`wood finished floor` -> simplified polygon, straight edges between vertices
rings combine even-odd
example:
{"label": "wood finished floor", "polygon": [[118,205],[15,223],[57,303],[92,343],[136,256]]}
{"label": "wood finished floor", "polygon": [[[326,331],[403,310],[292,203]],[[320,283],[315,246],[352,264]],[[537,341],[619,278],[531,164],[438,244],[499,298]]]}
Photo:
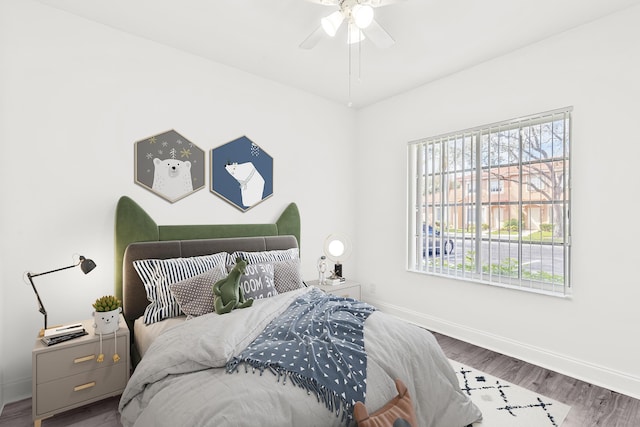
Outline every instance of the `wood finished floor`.
{"label": "wood finished floor", "polygon": [[[572,407],[562,427],[640,427],[640,401],[527,363],[517,359],[506,356],[439,334],[434,334],[448,357],[497,377],[557,400]],[[42,427],[117,427],[121,426],[117,409],[119,398],[115,397],[57,415],[42,422]],[[20,427],[33,425],[31,418],[31,398],[6,405],[0,417],[0,427]]]}
{"label": "wood finished floor", "polygon": [[439,334],[434,334],[447,357],[527,389],[542,394],[572,407],[561,427],[640,427],[640,400],[635,399],[540,367]]}

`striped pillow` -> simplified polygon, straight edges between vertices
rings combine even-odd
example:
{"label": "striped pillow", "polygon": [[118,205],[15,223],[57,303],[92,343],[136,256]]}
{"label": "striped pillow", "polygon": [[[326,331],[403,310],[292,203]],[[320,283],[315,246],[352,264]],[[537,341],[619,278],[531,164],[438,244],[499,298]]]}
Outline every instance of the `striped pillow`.
{"label": "striped pillow", "polygon": [[146,308],[143,316],[145,324],[151,324],[164,319],[181,315],[181,310],[170,289],[170,285],[200,274],[212,269],[221,263],[226,263],[228,253],[223,252],[215,254],[189,258],[155,259],[138,260],[133,262],[134,267],[143,282],[150,303]]}
{"label": "striped pillow", "polygon": [[239,257],[251,264],[255,264],[269,262],[289,260],[299,258],[299,248],[292,248],[285,250],[276,250],[257,252],[235,251],[229,258],[231,263],[235,264],[235,260]]}

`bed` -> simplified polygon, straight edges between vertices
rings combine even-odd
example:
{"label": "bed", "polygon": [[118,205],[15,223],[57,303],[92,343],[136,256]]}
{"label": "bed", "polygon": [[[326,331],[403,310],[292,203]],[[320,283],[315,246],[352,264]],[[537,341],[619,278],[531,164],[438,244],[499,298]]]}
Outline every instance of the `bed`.
{"label": "bed", "polygon": [[[148,263],[171,263],[185,259],[205,259],[210,263],[219,254],[226,254],[225,263],[232,261],[230,255],[238,252],[287,258],[272,263],[276,272],[280,263],[290,268],[299,250],[300,222],[297,207],[289,205],[275,224],[223,226],[170,226],[171,232],[155,232],[153,220],[131,199],[122,197],[116,210],[116,262],[121,274],[116,279],[116,293],[122,295],[124,316],[131,328],[133,360],[139,360],[119,403],[122,425],[127,426],[284,426],[343,426],[356,424],[352,417],[354,398],[359,392],[369,412],[379,409],[397,395],[395,380],[400,379],[405,383],[412,400],[418,425],[429,427],[463,427],[481,419],[479,409],[460,391],[456,376],[434,337],[427,331],[376,310],[364,302],[330,296],[313,287],[291,286],[267,298],[255,299],[251,307],[220,315],[214,312],[188,317],[181,313],[146,324],[149,301],[139,266]],[[285,325],[302,325],[302,319],[328,318],[323,334],[353,333],[355,338],[335,341],[318,351],[313,350],[318,338],[296,335],[297,342],[285,344],[312,348],[305,359],[296,361],[296,370],[317,366],[322,372],[337,371],[328,378],[354,388],[346,397],[321,378],[314,379],[272,363],[258,363],[260,350],[282,347],[285,356],[284,341],[268,341]],[[357,375],[357,362],[349,361],[348,356],[364,365]],[[201,267],[205,276],[213,270],[210,266]],[[139,227],[148,229],[141,238]]]}

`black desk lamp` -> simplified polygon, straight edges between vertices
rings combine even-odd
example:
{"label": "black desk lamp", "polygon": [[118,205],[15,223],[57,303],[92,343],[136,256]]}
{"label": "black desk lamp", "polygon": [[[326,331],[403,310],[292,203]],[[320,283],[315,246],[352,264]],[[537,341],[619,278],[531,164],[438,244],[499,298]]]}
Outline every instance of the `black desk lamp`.
{"label": "black desk lamp", "polygon": [[68,266],[41,273],[35,274],[28,272],[27,276],[37,298],[40,313],[42,313],[44,317],[44,330],[48,329],[47,328],[47,312],[42,303],[41,299],[37,290],[33,282],[32,278],[68,269],[75,267],[79,265],[84,274],[86,274],[93,270],[96,266],[95,262],[91,259],[87,259],[83,256],[80,256],[78,263]]}

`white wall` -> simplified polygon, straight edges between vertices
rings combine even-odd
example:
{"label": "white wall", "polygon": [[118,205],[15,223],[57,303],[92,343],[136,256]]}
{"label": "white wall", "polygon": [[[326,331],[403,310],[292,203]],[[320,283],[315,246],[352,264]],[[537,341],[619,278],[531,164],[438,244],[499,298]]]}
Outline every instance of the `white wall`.
{"label": "white wall", "polygon": [[[230,68],[101,26],[28,0],[3,0],[0,48],[3,53],[0,80],[2,110],[1,145],[6,161],[0,169],[2,185],[2,261],[5,267],[0,272],[0,308],[6,327],[0,323],[0,340],[5,345],[0,357],[5,402],[31,394],[31,351],[36,333],[43,324],[31,289],[23,281],[24,271],[40,272],[71,264],[74,252],[96,260],[98,268],[85,277],[77,268],[34,279],[53,324],[71,322],[90,317],[92,301],[113,290],[113,235],[115,204],[121,195],[130,195],[160,224],[273,223],[291,201],[298,203],[302,219],[302,268],[306,278],[316,278],[315,263],[327,235],[336,230],[354,229],[354,202],[350,188],[342,184],[353,180],[355,113],[345,107]],[[133,142],[173,128],[207,152],[211,149],[245,134],[274,157],[274,196],[244,214],[205,188],[173,205],[134,183]],[[341,205],[341,209],[326,209],[329,199]]]}
{"label": "white wall", "polygon": [[[639,229],[635,214],[640,208],[637,174],[640,145],[637,141],[637,124],[640,113],[640,59],[638,53],[640,7],[635,7],[477,66],[360,111],[358,115],[357,269],[363,282],[376,285],[366,289],[369,298],[391,312],[434,329],[640,398],[640,342],[638,338],[640,288],[637,277]],[[407,272],[405,258],[407,211],[406,145],[408,141],[567,106],[573,107],[573,298],[562,299]]]}
{"label": "white wall", "polygon": [[[4,68],[1,64],[6,64],[8,58],[6,54],[6,43],[1,42],[7,38],[5,30],[8,27],[7,22],[7,3],[0,0],[0,94],[5,93],[6,87],[4,76]],[[10,246],[7,239],[1,238],[0,243],[0,330],[5,331],[4,288],[4,275],[5,255],[8,251]],[[4,97],[0,95],[0,145],[4,149],[6,140],[5,127],[5,114],[8,107]],[[5,368],[4,364],[0,362],[0,414],[1,414],[5,403],[4,382],[4,372]],[[5,233],[6,225],[5,209],[0,208],[0,232]],[[0,359],[4,356],[5,340],[3,334],[0,331]],[[4,182],[5,176],[2,168],[0,168],[0,181]],[[5,183],[0,188],[0,196],[4,196]],[[2,204],[3,208],[7,204],[3,202]]]}

